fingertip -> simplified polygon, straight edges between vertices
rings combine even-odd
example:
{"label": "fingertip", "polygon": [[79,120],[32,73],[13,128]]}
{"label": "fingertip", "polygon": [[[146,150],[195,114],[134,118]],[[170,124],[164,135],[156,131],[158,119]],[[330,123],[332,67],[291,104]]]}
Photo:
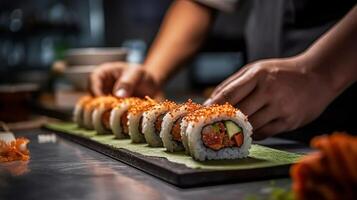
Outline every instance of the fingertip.
{"label": "fingertip", "polygon": [[125,88],[121,88],[117,90],[114,94],[115,96],[121,98],[128,97],[128,93],[127,90],[123,89]]}

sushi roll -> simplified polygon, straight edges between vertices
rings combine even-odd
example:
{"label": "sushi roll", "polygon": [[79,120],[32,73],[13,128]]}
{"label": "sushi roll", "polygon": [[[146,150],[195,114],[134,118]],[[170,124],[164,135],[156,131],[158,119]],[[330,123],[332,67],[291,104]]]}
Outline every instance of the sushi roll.
{"label": "sushi roll", "polygon": [[142,125],[143,119],[143,113],[151,108],[157,104],[154,100],[147,97],[147,99],[140,102],[136,105],[131,106],[128,111],[128,115],[129,133],[132,143],[145,143],[146,141],[144,135],[142,131],[143,129]]}
{"label": "sushi roll", "polygon": [[163,119],[161,132],[160,133],[160,137],[162,138],[163,144],[167,151],[172,152],[185,150],[185,149],[182,143],[181,132],[181,124],[183,117],[187,115],[187,114],[196,110],[202,107],[201,105],[194,103],[190,100],[187,100],[189,101],[179,106],[166,114]]}
{"label": "sushi roll", "polygon": [[93,113],[96,107],[97,107],[102,103],[100,102],[106,101],[104,100],[108,98],[108,96],[100,96],[102,97],[97,97],[92,99],[92,100],[85,104],[83,114],[83,127],[89,130],[93,130],[94,129],[93,118]]}
{"label": "sushi roll", "polygon": [[86,104],[90,102],[93,98],[92,96],[86,95],[82,97],[81,97],[77,102],[74,109],[73,114],[73,121],[80,127],[84,127],[84,108]]}
{"label": "sushi roll", "polygon": [[197,110],[189,114],[185,117],[186,125],[185,133],[187,137],[188,149],[193,158],[200,161],[209,160],[232,159],[243,158],[248,156],[252,140],[251,138],[252,132],[252,127],[247,118],[243,113],[231,105],[227,103],[223,105],[214,105]]}
{"label": "sushi roll", "polygon": [[120,100],[114,97],[109,97],[107,98],[101,102],[100,102],[99,106],[94,109],[92,117],[94,128],[97,132],[97,134],[111,134],[113,133],[110,126],[110,115],[113,108],[117,105]]}
{"label": "sushi roll", "polygon": [[138,105],[142,100],[138,98],[132,97],[130,98],[126,98],[119,102],[112,110],[110,116],[110,126],[112,131],[117,139],[120,139],[129,138],[129,134],[128,113],[128,109],[132,106]]}
{"label": "sushi roll", "polygon": [[177,107],[177,104],[171,101],[166,100],[154,106],[149,110],[143,113],[143,120],[142,124],[143,128],[143,133],[145,137],[147,143],[152,147],[162,147],[163,145],[162,139],[160,137],[160,133],[162,129],[161,124],[162,126],[163,119],[166,113],[173,109]]}

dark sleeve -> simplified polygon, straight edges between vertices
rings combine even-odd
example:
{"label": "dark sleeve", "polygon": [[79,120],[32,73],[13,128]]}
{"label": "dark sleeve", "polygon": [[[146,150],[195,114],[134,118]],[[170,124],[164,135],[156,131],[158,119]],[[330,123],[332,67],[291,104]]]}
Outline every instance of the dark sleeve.
{"label": "dark sleeve", "polygon": [[239,0],[193,0],[199,3],[203,4],[209,7],[216,9],[220,11],[227,12],[232,12],[236,10]]}

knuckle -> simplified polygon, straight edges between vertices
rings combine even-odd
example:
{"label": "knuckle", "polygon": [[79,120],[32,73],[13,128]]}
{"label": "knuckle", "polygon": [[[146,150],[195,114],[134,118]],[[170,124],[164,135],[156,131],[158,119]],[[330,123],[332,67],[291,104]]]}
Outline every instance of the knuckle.
{"label": "knuckle", "polygon": [[144,70],[140,67],[128,66],[125,66],[123,69],[124,73],[129,73],[133,74],[140,73]]}
{"label": "knuckle", "polygon": [[254,66],[253,71],[254,75],[258,76],[262,76],[266,75],[268,71],[264,64],[260,63],[258,63]]}
{"label": "knuckle", "polygon": [[250,71],[252,75],[252,77],[258,77],[262,75],[263,74],[263,70],[262,70],[260,65],[256,65],[252,67]]}
{"label": "knuckle", "polygon": [[227,89],[223,89],[223,90],[213,97],[212,98],[212,104],[222,104],[226,102],[230,102],[231,95],[230,94],[228,90]]}
{"label": "knuckle", "polygon": [[139,67],[133,67],[134,74],[135,73],[139,75],[142,75],[146,72],[143,68]]}
{"label": "knuckle", "polygon": [[221,95],[225,103],[226,102],[230,102],[232,100],[233,94],[233,89],[231,88],[227,88],[229,89],[225,89],[223,90]]}

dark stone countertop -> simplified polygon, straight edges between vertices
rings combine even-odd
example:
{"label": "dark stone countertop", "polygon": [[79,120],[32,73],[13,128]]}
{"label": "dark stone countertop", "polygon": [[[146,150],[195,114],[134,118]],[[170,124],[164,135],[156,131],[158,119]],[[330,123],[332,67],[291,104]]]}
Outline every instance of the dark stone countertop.
{"label": "dark stone countertop", "polygon": [[[22,162],[0,163],[0,199],[115,199],[198,199],[202,200],[215,199],[243,199],[249,195],[266,196],[269,192],[272,186],[272,180],[222,185],[190,188],[186,189],[179,188],[125,164],[92,150],[57,136],[55,143],[39,143],[38,134],[48,134],[52,132],[38,129],[16,132],[17,136],[24,136],[30,139],[29,147],[31,154],[31,160],[27,163]],[[262,143],[269,146],[280,149],[303,153],[310,151],[306,146],[290,141],[272,138],[264,141]],[[274,180],[274,185],[285,188],[289,188],[291,183],[289,178]]]}

